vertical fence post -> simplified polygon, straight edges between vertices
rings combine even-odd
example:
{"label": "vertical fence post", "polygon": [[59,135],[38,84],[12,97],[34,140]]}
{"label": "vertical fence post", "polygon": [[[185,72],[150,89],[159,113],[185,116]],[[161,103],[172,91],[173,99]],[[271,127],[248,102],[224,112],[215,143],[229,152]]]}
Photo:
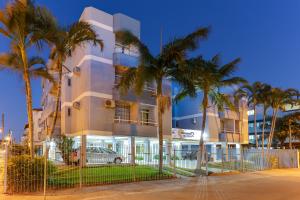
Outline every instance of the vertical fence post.
{"label": "vertical fence post", "polygon": [[44,189],[43,187],[44,191],[44,200],[46,200],[46,196],[47,180],[47,162],[48,154],[47,143],[47,139],[43,144],[44,161]]}
{"label": "vertical fence post", "polygon": [[221,151],[221,162],[222,166],[221,173],[224,173],[224,153],[222,148]]}
{"label": "vertical fence post", "polygon": [[241,167],[241,171],[244,172],[244,153],[242,145],[240,148],[240,159]]}
{"label": "vertical fence post", "polygon": [[205,153],[206,157],[205,155],[206,167],[206,176],[208,176],[208,152],[206,151]]}
{"label": "vertical fence post", "polygon": [[8,165],[8,144],[5,144],[4,147],[5,147],[4,158],[4,183],[3,181],[4,187],[4,193],[7,193],[7,187],[8,189],[7,185],[7,181]]}
{"label": "vertical fence post", "polygon": [[[80,161],[79,159],[79,183],[80,181],[79,186],[81,190],[82,187],[82,171],[83,159],[83,155],[82,157],[83,152],[82,149],[83,151],[82,144],[81,142],[80,148],[80,152],[79,157]],[[81,141],[82,142],[82,138]]]}
{"label": "vertical fence post", "polygon": [[173,158],[173,163],[174,161],[173,170],[173,176],[176,177],[176,150],[174,146],[174,150],[173,153],[174,151],[173,155],[174,153]]}
{"label": "vertical fence post", "polygon": [[300,163],[299,158],[299,151],[298,150],[294,150],[296,151],[297,165],[296,163],[297,168],[299,168],[299,161]]}

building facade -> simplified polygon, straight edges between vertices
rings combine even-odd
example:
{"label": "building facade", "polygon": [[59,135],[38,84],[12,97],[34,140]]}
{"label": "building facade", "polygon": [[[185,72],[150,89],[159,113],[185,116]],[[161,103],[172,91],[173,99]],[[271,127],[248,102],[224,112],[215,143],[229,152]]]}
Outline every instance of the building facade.
{"label": "building facade", "polygon": [[[43,112],[42,108],[37,108],[33,109],[33,143],[36,153],[41,154],[43,145],[43,141],[45,140],[46,135],[44,135],[43,131],[43,127],[40,126],[40,120]],[[28,144],[28,125],[27,123],[24,127],[24,130],[23,135],[21,139],[21,143],[24,144]]]}
{"label": "building facade", "polygon": [[[248,144],[248,125],[247,104],[245,100],[241,100],[237,103],[235,103],[236,111],[233,111],[226,108],[222,111],[219,111],[216,106],[210,103],[207,112],[206,128],[204,134],[204,139],[206,150],[211,156],[211,160],[220,160],[222,152],[226,154],[230,148],[233,154],[239,154],[240,146],[243,145]],[[175,144],[176,148],[181,150],[183,154],[187,151],[194,151],[198,150],[202,123],[202,113],[201,108],[202,96],[201,92],[198,92],[197,97],[193,98],[187,97],[176,104],[174,102],[171,110],[173,111],[172,116],[173,125],[172,134],[173,143]],[[179,92],[179,87],[175,84],[173,84],[173,97]]]}
{"label": "building facade", "polygon": [[[126,69],[137,66],[139,61],[139,53],[136,47],[130,46],[126,46],[116,43],[115,32],[121,30],[128,30],[138,37],[140,37],[140,22],[134,19],[120,13],[112,15],[92,7],[86,7],[81,15],[80,20],[90,23],[104,44],[103,52],[99,47],[88,43],[83,46],[76,49],[72,55],[64,64],[71,73],[65,73],[62,80],[61,110],[58,121],[60,122],[58,126],[60,134],[74,138],[76,145],[90,147],[103,147],[112,149],[121,154],[128,155],[127,151],[129,151],[135,148],[137,153],[153,153],[158,152],[158,145],[157,136],[158,132],[157,119],[157,109],[155,97],[156,93],[154,84],[148,84],[141,96],[136,96],[133,91],[129,91],[127,95],[121,95],[116,87],[121,75]],[[50,126],[55,104],[53,95],[51,95],[52,85],[46,80],[43,84],[43,101],[44,110],[41,121],[44,126],[46,132]],[[171,108],[164,113],[163,135],[167,142],[171,139]],[[166,80],[163,86],[165,94],[171,96],[171,84]]]}

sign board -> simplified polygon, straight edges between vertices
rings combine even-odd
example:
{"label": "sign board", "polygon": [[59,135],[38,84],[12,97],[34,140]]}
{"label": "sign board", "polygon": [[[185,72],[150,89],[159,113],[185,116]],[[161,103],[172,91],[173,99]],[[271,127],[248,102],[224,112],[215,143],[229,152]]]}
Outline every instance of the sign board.
{"label": "sign board", "polygon": [[172,131],[172,138],[174,139],[178,139],[195,140],[200,140],[201,131],[197,130],[183,129],[173,128]]}

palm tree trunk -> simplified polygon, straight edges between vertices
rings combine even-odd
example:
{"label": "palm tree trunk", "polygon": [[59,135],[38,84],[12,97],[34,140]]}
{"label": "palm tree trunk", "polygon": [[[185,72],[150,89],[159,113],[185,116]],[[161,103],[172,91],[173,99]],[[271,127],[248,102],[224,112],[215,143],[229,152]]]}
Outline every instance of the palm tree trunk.
{"label": "palm tree trunk", "polygon": [[203,111],[202,119],[201,132],[199,144],[199,148],[197,156],[197,164],[195,173],[198,175],[200,175],[201,171],[201,166],[203,158],[204,148],[204,137],[203,139],[205,129],[206,121],[207,111],[208,101],[208,97],[207,92],[204,92],[203,97],[202,105]]}
{"label": "palm tree trunk", "polygon": [[163,128],[162,109],[163,111],[162,104],[162,79],[157,81],[157,98],[158,116],[158,130],[159,148],[159,171],[160,175],[162,173],[163,165]]}
{"label": "palm tree trunk", "polygon": [[33,125],[33,120],[32,101],[32,95],[30,78],[28,70],[28,62],[26,52],[24,46],[20,46],[21,55],[24,69],[23,76],[23,78],[25,83],[26,97],[26,102],[28,121],[28,130],[29,141],[30,157],[33,158],[34,156],[33,133],[34,128]]}
{"label": "palm tree trunk", "polygon": [[257,116],[256,109],[256,105],[254,105],[254,129],[255,139],[256,149],[258,149],[258,144],[257,129]]}
{"label": "palm tree trunk", "polygon": [[57,94],[55,98],[56,98],[55,103],[55,111],[54,113],[52,125],[51,125],[49,137],[51,138],[53,136],[54,132],[57,119],[60,105],[61,90],[62,80],[62,63],[59,61],[58,60],[59,75],[58,79]]}
{"label": "palm tree trunk", "polygon": [[275,108],[273,111],[272,117],[272,121],[271,125],[270,134],[269,136],[267,149],[269,150],[271,148],[273,139],[274,132],[275,128],[277,115],[278,109],[279,108]]}
{"label": "palm tree trunk", "polygon": [[291,136],[292,135],[291,132],[292,132],[291,129],[291,120],[289,120],[289,149],[292,149]]}
{"label": "palm tree trunk", "polygon": [[264,105],[263,117],[263,121],[262,134],[262,159],[264,156],[264,139],[265,129],[266,115],[266,109]]}

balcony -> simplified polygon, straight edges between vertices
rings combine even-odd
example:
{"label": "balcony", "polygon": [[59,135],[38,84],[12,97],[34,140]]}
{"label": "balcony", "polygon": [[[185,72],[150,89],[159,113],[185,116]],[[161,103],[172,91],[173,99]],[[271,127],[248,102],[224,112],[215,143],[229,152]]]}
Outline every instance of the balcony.
{"label": "balcony", "polygon": [[114,65],[124,66],[129,67],[134,67],[138,66],[139,62],[138,57],[135,55],[127,54],[120,52],[115,52],[113,55],[113,59]]}
{"label": "balcony", "polygon": [[243,138],[240,137],[240,133],[241,132],[237,131],[227,129],[220,132],[222,133],[219,133],[219,142],[241,142],[239,141]]}
{"label": "balcony", "polygon": [[146,104],[155,105],[156,105],[155,91],[154,89],[150,91],[150,89],[144,89],[144,91],[140,96],[136,95],[134,91],[133,90],[129,90],[127,94],[123,95],[122,96],[117,88],[114,88],[113,91],[113,99],[118,100],[120,100],[132,102],[138,102]]}
{"label": "balcony", "polygon": [[237,109],[236,111],[228,109],[229,108],[225,108],[222,112],[219,112],[219,117],[222,118],[229,119],[240,120],[240,115],[239,108],[235,108]]}
{"label": "balcony", "polygon": [[157,135],[157,123],[155,122],[147,121],[149,122],[142,121],[128,120],[117,118],[115,120],[114,118],[113,131],[113,135],[131,136],[150,137],[156,137]]}

